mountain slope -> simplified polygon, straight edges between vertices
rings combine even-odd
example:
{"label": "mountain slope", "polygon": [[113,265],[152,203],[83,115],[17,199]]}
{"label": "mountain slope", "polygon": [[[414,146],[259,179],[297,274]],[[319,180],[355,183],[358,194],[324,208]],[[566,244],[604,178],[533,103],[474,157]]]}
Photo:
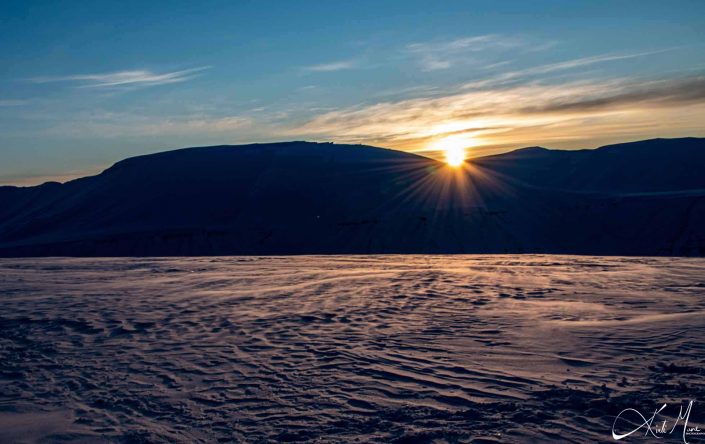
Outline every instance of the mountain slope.
{"label": "mountain slope", "polygon": [[654,139],[606,146],[596,149],[573,151],[553,150],[537,147],[526,148],[503,154],[475,159],[474,163],[516,181],[535,186],[580,192],[633,193],[672,191],[695,189],[705,189],[705,175],[702,170],[705,163],[705,142],[699,138],[681,138],[677,139]]}
{"label": "mountain slope", "polygon": [[705,255],[705,177],[696,173],[705,167],[703,139],[661,139],[580,151],[556,151],[534,148],[472,160],[466,171],[453,169],[431,159],[401,152],[365,146],[296,142],[182,149],[122,160],[97,176],[27,188],[0,187],[0,256],[44,255],[174,255],[360,253],[494,253],[515,252],[650,255]]}

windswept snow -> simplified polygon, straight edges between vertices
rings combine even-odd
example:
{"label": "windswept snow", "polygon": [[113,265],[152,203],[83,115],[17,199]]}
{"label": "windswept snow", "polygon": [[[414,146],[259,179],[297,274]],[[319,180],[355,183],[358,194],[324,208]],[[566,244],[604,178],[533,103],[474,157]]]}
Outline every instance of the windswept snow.
{"label": "windswept snow", "polygon": [[[652,412],[659,404],[705,398],[705,260],[697,259],[506,255],[502,256],[411,256],[243,257],[144,259],[1,259],[0,269],[0,442],[26,441],[213,442],[219,441],[266,442],[300,441],[333,442],[468,442],[475,437],[498,442],[560,441],[589,442],[610,440],[614,416],[627,407]],[[696,401],[690,423],[705,416]]]}

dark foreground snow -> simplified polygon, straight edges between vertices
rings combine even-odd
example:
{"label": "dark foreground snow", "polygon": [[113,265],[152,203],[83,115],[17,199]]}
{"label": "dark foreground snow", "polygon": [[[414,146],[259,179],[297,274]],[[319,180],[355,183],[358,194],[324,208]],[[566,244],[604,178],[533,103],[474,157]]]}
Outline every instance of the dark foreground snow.
{"label": "dark foreground snow", "polygon": [[[341,256],[315,257],[132,259],[0,259],[0,442],[286,442],[461,442],[610,441],[615,415],[631,407],[648,416],[664,402],[674,417],[678,406],[695,399],[690,419],[692,425],[705,418],[705,333],[705,259],[532,256]],[[660,441],[683,442],[679,430]],[[626,439],[643,443],[643,430]]]}

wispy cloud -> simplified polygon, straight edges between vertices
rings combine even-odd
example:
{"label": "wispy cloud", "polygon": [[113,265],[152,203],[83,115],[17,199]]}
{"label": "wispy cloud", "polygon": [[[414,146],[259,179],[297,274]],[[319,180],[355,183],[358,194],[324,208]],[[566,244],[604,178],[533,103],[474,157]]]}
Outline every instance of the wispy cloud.
{"label": "wispy cloud", "polygon": [[158,73],[147,70],[119,71],[110,73],[92,74],[81,74],[62,76],[55,76],[35,77],[28,80],[34,83],[67,82],[79,82],[81,87],[92,88],[129,87],[136,87],[151,86],[182,82],[192,79],[200,72],[212,67],[209,66],[202,66],[202,67],[170,72]]}
{"label": "wispy cloud", "polygon": [[450,68],[462,60],[468,61],[474,54],[489,50],[498,51],[521,47],[527,44],[522,39],[492,34],[466,37],[449,40],[418,43],[413,43],[406,46],[406,52],[417,58],[422,69],[426,71],[444,70]]}
{"label": "wispy cloud", "polygon": [[407,50],[414,52],[425,53],[444,53],[463,50],[476,51],[481,51],[489,49],[506,48],[510,48],[524,45],[520,39],[513,37],[508,37],[495,34],[486,34],[477,36],[457,38],[456,39],[430,42],[414,43],[407,45]]}
{"label": "wispy cloud", "polygon": [[647,104],[652,107],[680,106],[695,103],[705,103],[705,76],[680,79],[659,80],[630,85],[593,96],[581,97],[571,97],[538,106],[523,107],[522,112],[533,113],[553,113],[588,112],[607,109],[618,109],[624,107],[628,108],[636,105]]}
{"label": "wispy cloud", "polygon": [[615,54],[604,54],[567,60],[553,63],[529,67],[524,69],[504,72],[485,79],[466,83],[461,88],[468,89],[482,88],[490,86],[497,86],[518,80],[526,80],[533,77],[581,68],[602,63],[624,60],[647,56],[669,51],[671,49],[664,49],[654,51],[633,53]]}
{"label": "wispy cloud", "polygon": [[[444,96],[422,97],[347,108],[321,114],[291,131],[292,135],[352,142],[379,144],[402,149],[428,152],[432,155],[451,139],[467,140],[467,145],[483,145],[488,149],[498,150],[530,144],[552,142],[574,147],[598,134],[602,137],[608,137],[634,130],[636,138],[651,134],[669,134],[676,130],[690,129],[702,134],[701,120],[705,119],[705,76],[664,79],[647,82],[631,79],[575,81],[558,84],[544,84],[534,83],[490,89],[455,92]],[[615,119],[619,120],[620,126],[614,126]]]}
{"label": "wispy cloud", "polygon": [[606,54],[581,58],[540,66],[532,68],[529,72],[533,74],[540,74],[577,68],[600,63],[629,59],[651,55],[663,52],[668,50],[660,50],[656,51],[643,52],[624,54]]}
{"label": "wispy cloud", "polygon": [[357,67],[357,63],[353,60],[340,60],[342,61],[337,61],[326,63],[308,66],[304,68],[306,71],[319,72],[330,72],[351,69]]}

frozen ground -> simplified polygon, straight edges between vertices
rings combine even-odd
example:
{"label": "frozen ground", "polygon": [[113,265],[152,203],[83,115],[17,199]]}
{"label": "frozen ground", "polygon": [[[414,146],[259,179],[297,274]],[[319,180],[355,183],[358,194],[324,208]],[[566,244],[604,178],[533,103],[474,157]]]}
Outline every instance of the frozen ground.
{"label": "frozen ground", "polygon": [[[695,399],[691,423],[705,417],[705,332],[705,260],[700,259],[528,256],[400,256],[118,259],[0,259],[0,442],[288,442],[541,442],[545,441],[610,442],[614,416],[627,407],[651,414],[657,405]],[[682,442],[681,436],[667,436],[666,442]],[[640,432],[626,441],[644,442]]]}

